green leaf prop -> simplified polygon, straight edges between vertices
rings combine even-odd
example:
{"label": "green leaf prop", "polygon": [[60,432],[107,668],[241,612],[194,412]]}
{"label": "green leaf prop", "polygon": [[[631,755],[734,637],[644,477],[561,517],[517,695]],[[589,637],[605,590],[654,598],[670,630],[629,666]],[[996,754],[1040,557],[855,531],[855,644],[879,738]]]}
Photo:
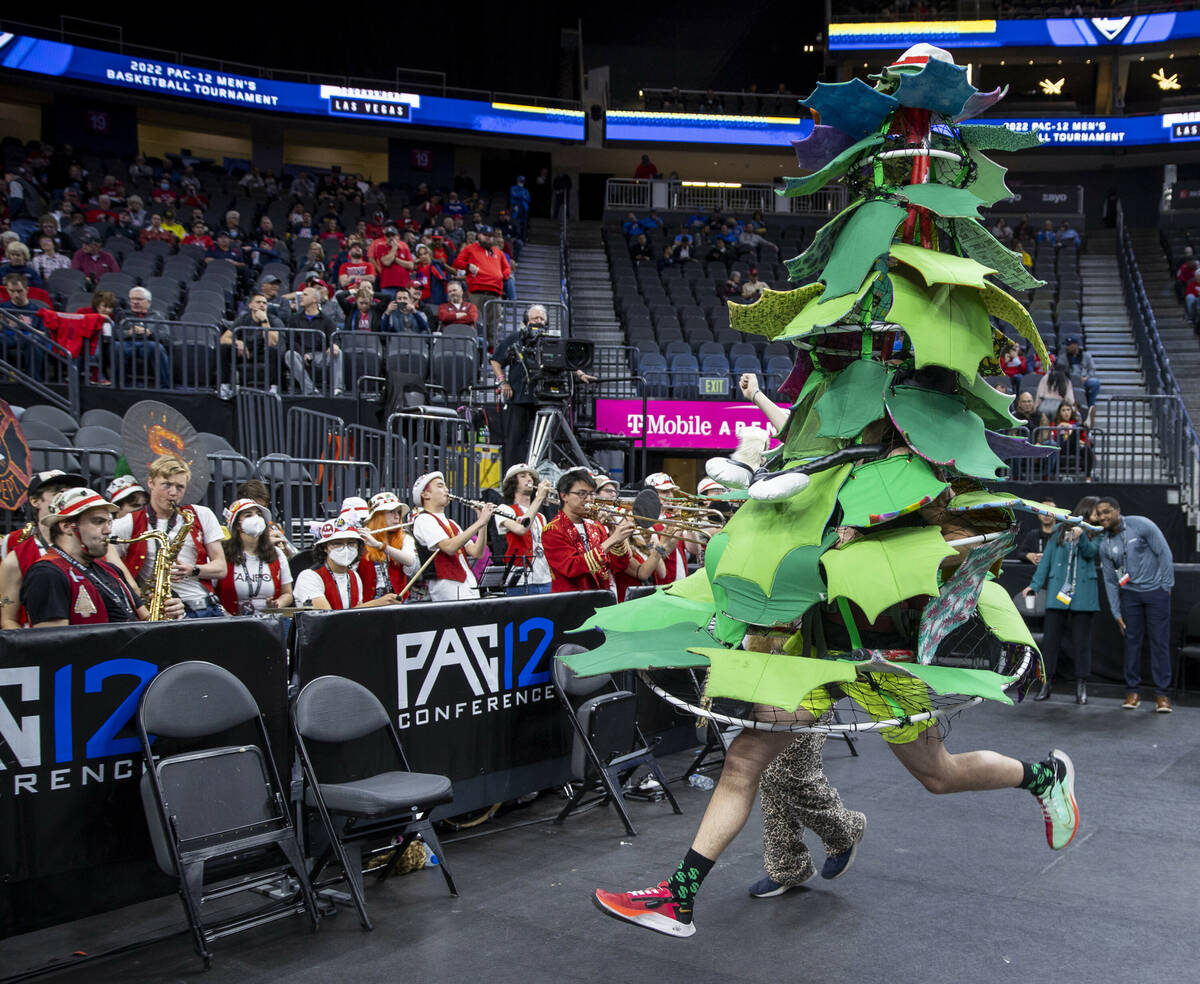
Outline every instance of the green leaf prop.
{"label": "green leaf prop", "polygon": [[879,130],[883,120],[899,105],[894,98],[875,89],[860,79],[855,78],[845,82],[835,83],[818,82],[814,90],[801,104],[817,113],[824,124],[833,126],[856,139]]}
{"label": "green leaf prop", "polygon": [[842,523],[849,526],[866,527],[884,523],[920,508],[932,501],[947,487],[947,483],[938,479],[927,462],[915,454],[899,455],[857,465],[839,492],[838,500],[843,512]]}
{"label": "green leaf prop", "polygon": [[727,645],[738,645],[748,630],[748,624],[731,617],[727,613],[730,608],[730,603],[724,587],[716,581],[716,573],[722,557],[730,542],[730,535],[724,530],[711,538],[705,551],[705,575],[710,583],[710,590],[716,611],[714,634],[717,640]]}
{"label": "green leaf prop", "polygon": [[714,600],[708,575],[705,570],[701,569],[680,580],[673,582],[662,589],[669,595],[692,602],[711,606]]}
{"label": "green leaf prop", "polygon": [[652,594],[611,606],[599,609],[578,628],[571,631],[583,631],[594,628],[605,630],[638,631],[662,628],[682,623],[689,623],[697,627],[707,626],[714,613],[714,606],[711,599],[706,603],[679,597],[660,590]]}
{"label": "green leaf prop", "polygon": [[809,246],[799,256],[786,260],[785,264],[791,281],[800,283],[816,275],[825,265],[831,254],[840,231],[863,203],[863,199],[859,198],[818,230]]}
{"label": "green leaf prop", "polygon": [[784,654],[761,653],[752,651],[703,648],[696,652],[708,659],[710,665],[705,693],[711,697],[726,697],[774,706],[789,712],[796,710],[807,695],[815,689],[832,683],[853,681],[858,674],[854,664],[846,661],[815,659]]}
{"label": "green leaf prop", "polygon": [[971,149],[969,155],[976,165],[976,176],[967,187],[988,206],[1013,198],[1013,194],[1004,181],[1008,169],[996,163],[977,150]]}
{"label": "green leaf prop", "polygon": [[996,270],[998,279],[1012,290],[1032,290],[1045,284],[1031,275],[1024,266],[1019,255],[1006,248],[986,229],[976,219],[950,219],[954,240],[966,255]]}
{"label": "green leaf prop", "polygon": [[839,235],[820,276],[831,297],[857,291],[879,257],[887,252],[897,228],[908,214],[903,207],[883,200],[868,201],[853,215]]}
{"label": "green leaf prop", "polygon": [[937,527],[921,527],[887,531],[851,542],[838,549],[826,552],[821,559],[827,578],[829,598],[844,597],[855,602],[872,623],[887,608],[909,597],[938,594],[938,567],[943,559],[956,553],[942,537]]}
{"label": "green leaf prop", "polygon": [[[838,296],[826,293],[800,311],[780,330],[776,332],[773,340],[786,341],[804,337],[815,329],[829,326],[848,318],[860,307],[879,274],[872,272],[855,292]],[[739,305],[730,305],[731,311]]]}
{"label": "green leaf prop", "polygon": [[968,80],[966,67],[930,58],[918,72],[904,74],[894,95],[902,105],[930,110],[947,117],[953,117],[960,114],[977,90]]}
{"label": "green leaf prop", "polygon": [[1046,346],[1027,310],[1011,295],[989,283],[983,293],[983,300],[988,313],[1012,325],[1025,338],[1030,341],[1043,365],[1048,366],[1050,361]]}
{"label": "green leaf prop", "polygon": [[981,361],[993,355],[992,334],[986,310],[979,291],[940,284],[932,288],[922,288],[904,276],[892,275],[894,297],[888,319],[902,325],[912,342],[916,367],[936,365],[955,370],[966,386],[975,379]]}
{"label": "green leaf prop", "polygon": [[972,191],[933,183],[903,186],[898,193],[914,205],[925,208],[944,218],[966,218],[973,219],[978,217],[978,209],[984,204]]}
{"label": "green leaf prop", "polygon": [[968,258],[908,244],[894,243],[890,250],[890,256],[918,272],[928,287],[937,284],[951,284],[982,289],[986,286],[985,276],[997,272]]}
{"label": "green leaf prop", "polygon": [[883,390],[892,372],[881,364],[870,360],[861,359],[853,362],[839,373],[825,393],[817,402],[815,408],[822,425],[817,436],[832,437],[855,437],[870,423],[883,417],[886,412],[883,401]]}
{"label": "green leaf prop", "polygon": [[861,155],[880,146],[885,140],[883,134],[873,133],[853,144],[819,170],[803,177],[789,177],[784,179],[785,183],[784,189],[780,193],[782,197],[796,197],[805,195],[823,188],[826,184],[842,176],[854,166]]}
{"label": "green leaf prop", "polygon": [[994,150],[1005,152],[1014,152],[1040,146],[1041,142],[1037,132],[1015,132],[1002,125],[984,124],[972,124],[959,126],[959,134],[962,140],[973,148],[983,151]]}
{"label": "green leaf prop", "polygon": [[624,632],[608,629],[604,644],[592,650],[563,657],[563,662],[579,675],[588,676],[617,672],[625,670],[706,666],[708,660],[689,651],[689,647],[712,645],[712,636],[691,624],[681,623],[647,631]]}
{"label": "green leaf prop", "polygon": [[951,666],[912,664],[892,664],[905,675],[910,675],[919,679],[938,694],[947,695],[977,696],[1003,703],[1013,704],[1002,688],[1012,681],[1008,678],[988,670],[969,669]]}
{"label": "green leaf prop", "polygon": [[[1002,430],[1021,426],[1025,423],[1014,416],[1009,411],[1014,399],[1011,393],[999,391],[990,384],[987,378],[978,373],[971,385],[962,391],[967,407],[981,417],[987,429]],[[997,377],[1007,383],[1007,377]]]}
{"label": "green leaf prop", "polygon": [[986,581],[982,586],[977,605],[980,616],[993,634],[1002,641],[1038,648],[1035,643],[1025,622],[1007,592],[997,581]]}
{"label": "green leaf prop", "polygon": [[825,596],[825,584],[820,571],[819,561],[823,552],[836,541],[836,533],[830,532],[820,545],[797,547],[788,552],[779,563],[774,581],[769,592],[764,592],[758,584],[748,579],[731,575],[721,575],[716,583],[724,594],[725,600],[723,613],[740,622],[766,626],[794,621]]}
{"label": "green leaf prop", "polygon": [[789,291],[776,291],[768,288],[764,290],[757,300],[749,305],[733,304],[727,305],[732,329],[744,333],[761,335],[773,340],[783,332],[788,323],[816,298],[820,297],[825,289],[823,284],[815,283]]}
{"label": "green leaf prop", "polygon": [[950,465],[963,474],[979,478],[997,478],[1007,467],[989,448],[981,419],[963,405],[962,398],[912,386],[895,386],[884,398],[892,419],[910,447],[927,460],[940,465]]}
{"label": "green leaf prop", "polygon": [[[753,606],[753,597],[772,598],[772,591],[785,589],[780,579],[780,568],[797,547],[818,547],[822,542],[827,522],[833,511],[838,490],[850,471],[850,464],[816,473],[804,490],[788,499],[772,502],[748,500],[712,541],[722,540],[719,559],[711,565],[706,554],[706,566],[712,573],[713,593],[719,610],[741,620],[753,621],[751,609],[736,609],[734,600],[744,600],[748,606]],[[805,583],[797,589],[797,600],[786,603],[795,606],[812,591],[812,582],[805,578]],[[788,570],[793,573],[806,565],[808,555],[797,555]],[[758,595],[751,597],[742,581],[757,586]],[[730,577],[739,581],[730,588],[725,585]]]}

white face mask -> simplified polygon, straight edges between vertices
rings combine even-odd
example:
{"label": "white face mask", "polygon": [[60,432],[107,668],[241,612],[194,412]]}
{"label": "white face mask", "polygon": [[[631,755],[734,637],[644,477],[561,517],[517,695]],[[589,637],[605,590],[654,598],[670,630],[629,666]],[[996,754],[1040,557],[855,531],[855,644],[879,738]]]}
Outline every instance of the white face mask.
{"label": "white face mask", "polygon": [[348,544],[331,548],[328,552],[329,559],[338,564],[344,567],[349,567],[356,560],[358,553],[357,547],[352,544]]}
{"label": "white face mask", "polygon": [[241,527],[242,532],[252,537],[258,537],[266,530],[266,520],[260,515],[252,515],[243,520]]}

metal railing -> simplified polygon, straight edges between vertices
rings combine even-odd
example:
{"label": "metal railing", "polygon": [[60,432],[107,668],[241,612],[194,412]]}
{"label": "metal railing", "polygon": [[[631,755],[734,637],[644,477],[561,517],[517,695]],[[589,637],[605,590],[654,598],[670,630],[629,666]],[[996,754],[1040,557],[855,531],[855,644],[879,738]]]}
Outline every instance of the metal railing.
{"label": "metal railing", "polygon": [[253,459],[281,452],[284,446],[285,432],[283,406],[280,396],[264,390],[245,388],[238,391],[235,397],[235,414],[237,429],[237,444],[244,454]]}
{"label": "metal railing", "polygon": [[346,423],[342,417],[293,405],[287,409],[285,425],[285,452],[297,458],[321,459],[350,457],[346,452]]}
{"label": "metal railing", "polygon": [[0,310],[0,370],[8,378],[27,387],[45,402],[78,417],[80,409],[79,374],[78,367],[67,349],[36,328],[32,328],[20,317],[11,310]]}
{"label": "metal railing", "polygon": [[794,93],[765,93],[742,91],[713,90],[711,94],[718,99],[718,106],[707,110],[702,105],[709,95],[709,90],[687,89],[675,89],[668,87],[641,87],[636,100],[623,100],[624,106],[612,108],[641,109],[651,111],[749,116],[780,116],[810,118],[811,114],[799,101],[806,96]]}
{"label": "metal railing", "polygon": [[278,454],[261,457],[255,464],[261,479],[267,484],[273,515],[282,526],[288,539],[297,547],[310,546],[314,539],[311,527],[336,514],[345,498],[351,496],[368,497],[380,489],[378,468],[374,463],[362,461],[317,459]]}
{"label": "metal railing", "polygon": [[547,317],[547,334],[570,337],[570,316],[568,303],[563,299],[547,300],[523,298],[518,300],[490,300],[485,303],[485,312],[480,312],[484,318],[495,318],[497,342],[523,327],[526,313],[531,306],[540,305],[546,309]]}
{"label": "metal railing", "polygon": [[[768,183],[729,183],[702,181],[609,178],[606,182],[605,208],[615,210],[645,211],[655,207],[665,211],[710,211],[717,208],[731,213],[750,213],[757,210],[767,213],[780,212],[805,215],[833,215],[845,208],[847,203],[847,189],[841,185],[832,185],[805,196],[782,198],[775,194],[776,185]],[[656,205],[655,184],[666,184],[666,201],[659,197]]]}
{"label": "metal railing", "polygon": [[[386,423],[386,432],[390,440],[387,446],[388,455],[385,459],[384,471],[393,487],[403,495],[409,490],[418,476],[434,471],[441,471],[451,492],[465,498],[478,498],[480,493],[482,456],[475,431],[467,420],[447,408],[435,407],[418,407],[390,415]],[[468,524],[475,518],[459,504],[453,502],[447,512],[457,520],[466,519]]]}
{"label": "metal railing", "polygon": [[1173,473],[1173,480],[1180,484],[1182,500],[1193,526],[1200,525],[1200,439],[1188,412],[1159,332],[1151,303],[1148,298],[1126,224],[1122,204],[1117,202],[1117,251],[1127,309],[1148,388],[1153,395],[1163,398],[1154,405],[1154,425]]}

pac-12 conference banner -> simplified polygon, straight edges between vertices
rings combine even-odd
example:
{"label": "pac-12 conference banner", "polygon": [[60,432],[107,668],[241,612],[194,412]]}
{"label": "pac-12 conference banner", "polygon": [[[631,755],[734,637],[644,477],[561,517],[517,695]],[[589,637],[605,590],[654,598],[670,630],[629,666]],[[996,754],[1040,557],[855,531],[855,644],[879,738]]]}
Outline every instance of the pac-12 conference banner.
{"label": "pac-12 conference banner", "polygon": [[387,90],[270,80],[135,56],[125,55],[8,33],[0,33],[0,67],[27,73],[131,89],[182,100],[217,104],[250,110],[333,117],[566,140],[581,141],[587,137],[584,110],[449,98]]}
{"label": "pac-12 conference banner", "polygon": [[[645,445],[650,448],[711,450],[735,448],[741,431],[748,426],[767,427],[766,421],[761,411],[750,402],[666,400],[647,401],[645,418],[641,399],[597,399],[596,404],[596,426],[599,431],[642,439],[644,426]],[[779,404],[786,411],[788,404]]]}

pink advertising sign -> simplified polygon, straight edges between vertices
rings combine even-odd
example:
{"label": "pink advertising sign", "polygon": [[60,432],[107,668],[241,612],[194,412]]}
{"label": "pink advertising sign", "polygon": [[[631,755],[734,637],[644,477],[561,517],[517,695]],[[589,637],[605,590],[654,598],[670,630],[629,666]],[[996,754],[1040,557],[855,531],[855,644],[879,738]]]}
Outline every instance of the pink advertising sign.
{"label": "pink advertising sign", "polygon": [[[649,400],[646,406],[646,446],[651,448],[712,450],[736,448],[739,432],[746,426],[769,427],[761,411],[749,402],[667,400]],[[596,426],[599,431],[642,439],[643,405],[640,399],[597,399],[596,404]],[[786,410],[789,405],[780,404]]]}

